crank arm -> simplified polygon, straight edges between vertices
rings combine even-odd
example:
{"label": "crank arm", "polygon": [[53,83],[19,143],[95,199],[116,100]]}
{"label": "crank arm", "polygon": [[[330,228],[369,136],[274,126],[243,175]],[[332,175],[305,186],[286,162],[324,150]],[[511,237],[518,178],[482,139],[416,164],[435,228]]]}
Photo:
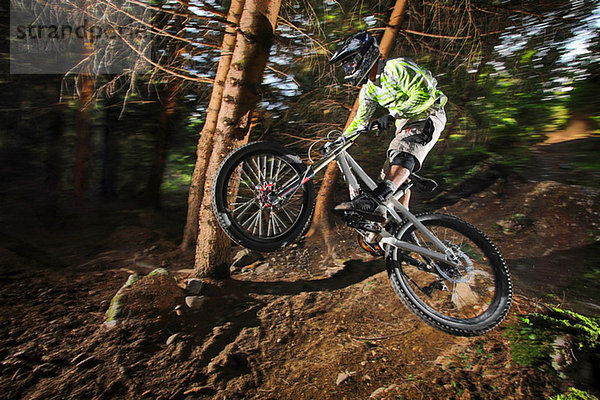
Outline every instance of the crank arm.
{"label": "crank arm", "polygon": [[448,260],[447,255],[439,252],[433,251],[429,249],[415,245],[411,243],[399,240],[393,237],[384,237],[380,242],[380,247],[385,248],[381,245],[388,245],[399,248],[405,250],[412,251],[423,255],[430,258],[453,266],[458,268],[462,266],[461,265],[452,261]]}

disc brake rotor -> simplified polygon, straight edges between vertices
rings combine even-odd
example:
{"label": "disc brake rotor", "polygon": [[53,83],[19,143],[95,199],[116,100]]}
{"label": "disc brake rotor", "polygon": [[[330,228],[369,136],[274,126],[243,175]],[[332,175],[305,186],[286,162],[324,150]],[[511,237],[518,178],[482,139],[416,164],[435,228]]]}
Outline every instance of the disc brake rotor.
{"label": "disc brake rotor", "polygon": [[462,267],[462,272],[459,267],[450,266],[449,264],[441,264],[447,268],[444,270],[439,263],[435,262],[435,267],[438,273],[445,279],[454,283],[463,283],[469,281],[472,277],[474,268],[473,263],[466,253],[460,250],[458,246],[446,243],[452,250],[456,258],[455,262],[460,263]]}

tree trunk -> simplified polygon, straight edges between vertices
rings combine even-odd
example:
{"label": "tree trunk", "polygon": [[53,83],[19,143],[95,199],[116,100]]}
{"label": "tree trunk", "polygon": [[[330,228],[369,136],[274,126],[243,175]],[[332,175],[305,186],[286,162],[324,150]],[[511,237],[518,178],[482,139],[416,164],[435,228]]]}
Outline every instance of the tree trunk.
{"label": "tree trunk", "polygon": [[[332,201],[334,192],[335,184],[339,175],[339,171],[336,161],[332,161],[326,168],[320,188],[317,195],[313,220],[310,228],[306,235],[307,238],[326,244],[329,254],[332,254],[334,250],[331,238],[333,232],[333,228],[329,216],[329,211],[332,207]],[[357,97],[351,110],[345,126],[344,131],[352,121],[358,109],[358,97]]]}
{"label": "tree trunk", "polygon": [[197,148],[197,158],[192,177],[188,198],[188,209],[181,247],[181,251],[187,251],[196,239],[198,231],[198,217],[203,195],[206,171],[213,146],[213,137],[216,126],[224,88],[227,75],[231,61],[232,54],[236,41],[236,29],[239,23],[245,0],[232,0],[227,18],[228,24],[222,43],[221,53],[210,101],[207,109],[206,120],[199,137]]}
{"label": "tree trunk", "polygon": [[78,138],[77,142],[74,187],[76,197],[80,198],[84,195],[87,188],[88,180],[88,164],[90,153],[89,143],[90,139],[90,110],[93,91],[93,80],[87,73],[80,75],[80,93],[79,102],[76,119],[77,132]]}
{"label": "tree trunk", "polygon": [[[176,80],[167,79],[163,84],[160,92],[159,101],[161,107],[157,134],[156,138],[153,164],[150,173],[146,191],[149,204],[156,209],[160,209],[161,191],[161,187],[164,177],[164,173],[166,166],[169,144],[173,132],[174,118],[176,113],[178,85]],[[182,0],[178,2],[176,10],[179,14],[174,16],[167,13],[162,21],[158,22],[159,28],[165,30],[179,33],[183,31],[186,20],[185,15],[189,7],[189,0]],[[167,58],[166,65],[173,66],[177,66],[181,65],[181,53],[185,52],[185,49],[181,42],[171,42],[167,45]]]}
{"label": "tree trunk", "polygon": [[147,187],[147,197],[150,205],[156,209],[160,208],[160,190],[163,180],[168,151],[168,146],[173,129],[174,117],[177,100],[177,86],[173,83],[167,83],[164,89],[160,100],[161,104],[161,109],[155,146],[155,150],[154,159]]}
{"label": "tree trunk", "polygon": [[268,59],[274,30],[271,21],[276,21],[281,0],[274,0],[266,4],[264,1],[248,0],[244,8],[229,71],[226,80],[213,143],[213,148],[206,172],[203,198],[199,215],[199,225],[195,261],[195,271],[198,276],[222,278],[229,276],[229,256],[230,242],[218,224],[212,210],[212,183],[221,162],[232,150],[246,142],[251,122],[251,113],[259,98],[259,90],[265,66]]}
{"label": "tree trunk", "polygon": [[67,108],[65,103],[58,101],[60,94],[60,81],[56,81],[56,103],[52,106],[52,110],[49,115],[51,122],[46,146],[47,150],[44,162],[45,170],[45,196],[43,215],[53,224],[58,213],[61,188],[63,160],[61,155],[64,147],[64,134],[66,127],[66,116]]}
{"label": "tree trunk", "polygon": [[113,199],[117,197],[117,174],[119,159],[119,153],[117,133],[117,125],[119,114],[119,110],[118,103],[114,97],[108,97],[104,107],[104,126],[102,164],[101,193],[102,197],[109,199]]}
{"label": "tree trunk", "polygon": [[[317,195],[317,201],[313,221],[311,227],[306,236],[314,240],[323,240],[327,246],[329,254],[333,253],[333,247],[330,239],[333,232],[333,228],[329,216],[329,211],[332,207],[331,203],[333,198],[335,183],[339,174],[336,161],[332,161],[328,166],[325,172],[323,180]],[[407,2],[407,0],[397,0],[391,15],[388,25],[385,30],[379,46],[382,54],[382,58],[387,58],[391,52]],[[358,96],[357,96],[344,128],[344,130],[349,126],[357,112],[358,106]]]}

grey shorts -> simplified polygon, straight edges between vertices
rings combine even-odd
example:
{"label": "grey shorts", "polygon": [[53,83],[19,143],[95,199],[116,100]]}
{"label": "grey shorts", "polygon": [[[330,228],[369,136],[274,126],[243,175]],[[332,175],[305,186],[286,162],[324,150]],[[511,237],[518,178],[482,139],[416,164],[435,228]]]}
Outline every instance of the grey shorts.
{"label": "grey shorts", "polygon": [[411,154],[418,160],[414,170],[415,172],[420,170],[425,158],[429,152],[437,142],[445,126],[447,120],[445,112],[442,108],[431,113],[429,117],[433,123],[434,130],[432,135],[432,139],[429,143],[421,144],[404,140],[414,134],[411,130],[406,129],[409,124],[414,121],[407,119],[397,121],[396,126],[396,135],[389,145],[387,153],[388,163],[398,154],[404,152]]}

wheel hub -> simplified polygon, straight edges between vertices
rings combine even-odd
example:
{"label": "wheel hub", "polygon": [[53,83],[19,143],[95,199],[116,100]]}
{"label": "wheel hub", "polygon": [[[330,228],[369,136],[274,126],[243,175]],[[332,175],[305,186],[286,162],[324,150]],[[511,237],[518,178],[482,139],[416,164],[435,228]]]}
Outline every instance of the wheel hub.
{"label": "wheel hub", "polygon": [[445,279],[454,283],[463,283],[469,281],[472,277],[474,268],[473,263],[466,253],[460,250],[458,246],[451,244],[447,244],[452,251],[453,255],[452,260],[453,262],[461,264],[462,268],[452,266],[448,264],[443,264],[446,268],[442,268],[439,263],[435,263],[435,267],[438,273]]}
{"label": "wheel hub", "polygon": [[271,209],[276,208],[279,198],[277,194],[276,184],[270,181],[266,181],[256,186],[258,202],[261,209]]}

